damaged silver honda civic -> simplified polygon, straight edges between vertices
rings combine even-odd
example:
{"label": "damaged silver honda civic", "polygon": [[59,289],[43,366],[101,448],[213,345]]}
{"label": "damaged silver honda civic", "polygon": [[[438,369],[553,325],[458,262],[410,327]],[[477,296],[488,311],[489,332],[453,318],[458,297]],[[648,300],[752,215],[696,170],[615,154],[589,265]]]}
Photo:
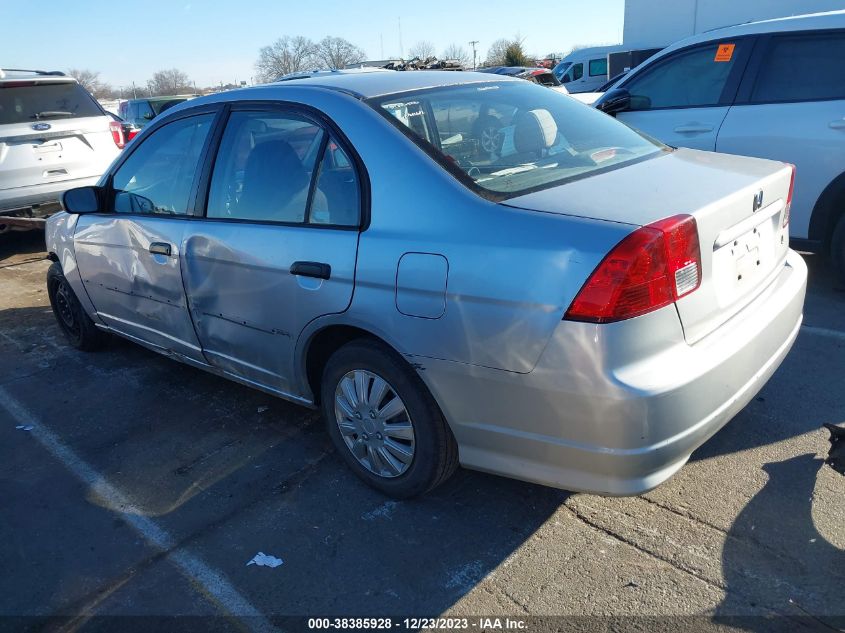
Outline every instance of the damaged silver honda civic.
{"label": "damaged silver honda civic", "polygon": [[681,468],[691,454],[749,402],[785,358],[800,329],[806,284],[806,265],[787,243],[794,167],[782,163],[664,146],[569,97],[527,82],[487,74],[422,72],[333,74],[212,95],[176,106],[144,128],[96,185],[66,192],[63,212],[50,218],[45,236],[52,264],[46,283],[58,323],[73,346],[93,351],[110,332],[191,365],[311,407],[320,407],[339,456],[367,483],[395,498],[422,494],[446,480],[458,465],[570,490],[628,496],[652,489]]}

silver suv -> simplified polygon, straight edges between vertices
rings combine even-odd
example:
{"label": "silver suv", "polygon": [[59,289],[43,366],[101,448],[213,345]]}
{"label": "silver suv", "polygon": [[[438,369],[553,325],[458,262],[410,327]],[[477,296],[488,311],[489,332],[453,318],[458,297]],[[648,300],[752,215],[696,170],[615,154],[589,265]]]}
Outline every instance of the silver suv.
{"label": "silver suv", "polygon": [[105,112],[93,97],[73,78],[56,71],[0,69],[0,234],[12,229],[43,227],[44,218],[61,208],[58,201],[65,189],[94,184],[119,152],[124,143],[122,126]]}

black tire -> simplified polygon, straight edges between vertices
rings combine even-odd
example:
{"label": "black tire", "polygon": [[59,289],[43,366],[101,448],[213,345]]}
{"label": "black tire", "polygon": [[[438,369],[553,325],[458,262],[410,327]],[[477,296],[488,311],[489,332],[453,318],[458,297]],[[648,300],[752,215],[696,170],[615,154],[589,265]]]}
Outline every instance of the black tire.
{"label": "black tire", "polygon": [[[404,359],[384,344],[370,339],[358,339],[343,346],[331,356],[324,369],[321,385],[321,408],[328,432],[340,456],[357,476],[374,488],[394,498],[402,499],[414,497],[430,491],[448,479],[458,467],[458,451],[456,442],[437,404],[421,379]],[[382,378],[402,401],[413,429],[414,439],[413,456],[405,471],[395,476],[382,476],[371,471],[361,463],[343,439],[335,412],[335,395],[341,380],[353,370],[362,370]]]}
{"label": "black tire", "polygon": [[831,246],[830,257],[835,271],[838,275],[840,282],[845,283],[845,214],[840,218],[834,230],[831,241]]}
{"label": "black tire", "polygon": [[96,327],[94,323],[84,310],[66,278],[59,263],[55,261],[50,267],[47,274],[47,286],[50,303],[60,329],[73,347],[85,351],[94,351],[102,348],[106,341],[107,335]]}

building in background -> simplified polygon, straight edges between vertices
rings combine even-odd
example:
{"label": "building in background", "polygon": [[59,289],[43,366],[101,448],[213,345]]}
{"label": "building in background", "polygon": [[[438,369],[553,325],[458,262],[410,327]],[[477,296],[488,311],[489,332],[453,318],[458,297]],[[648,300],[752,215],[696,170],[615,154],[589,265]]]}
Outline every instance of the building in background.
{"label": "building in background", "polygon": [[844,0],[671,0],[625,0],[623,42],[627,48],[641,48],[659,45],[665,46],[689,36],[717,28],[741,23],[802,14],[843,9],[845,4]]}

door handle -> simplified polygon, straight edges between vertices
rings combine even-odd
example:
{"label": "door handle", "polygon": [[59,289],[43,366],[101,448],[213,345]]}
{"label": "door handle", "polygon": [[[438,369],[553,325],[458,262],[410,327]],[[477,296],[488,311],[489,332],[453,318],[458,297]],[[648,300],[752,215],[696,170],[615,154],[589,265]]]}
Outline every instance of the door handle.
{"label": "door handle", "polygon": [[679,133],[704,133],[713,131],[713,126],[692,124],[690,125],[685,125],[679,126],[674,128],[674,132]]}
{"label": "door handle", "polygon": [[829,123],[829,127],[832,129],[840,130],[845,129],[845,118],[837,120],[836,120]]}
{"label": "door handle", "polygon": [[171,246],[169,243],[159,242],[152,242],[149,247],[149,252],[153,254],[157,254],[166,256],[171,257]]}
{"label": "door handle", "polygon": [[327,280],[331,277],[331,266],[325,263],[304,261],[297,261],[292,264],[290,268],[290,273],[296,275]]}

